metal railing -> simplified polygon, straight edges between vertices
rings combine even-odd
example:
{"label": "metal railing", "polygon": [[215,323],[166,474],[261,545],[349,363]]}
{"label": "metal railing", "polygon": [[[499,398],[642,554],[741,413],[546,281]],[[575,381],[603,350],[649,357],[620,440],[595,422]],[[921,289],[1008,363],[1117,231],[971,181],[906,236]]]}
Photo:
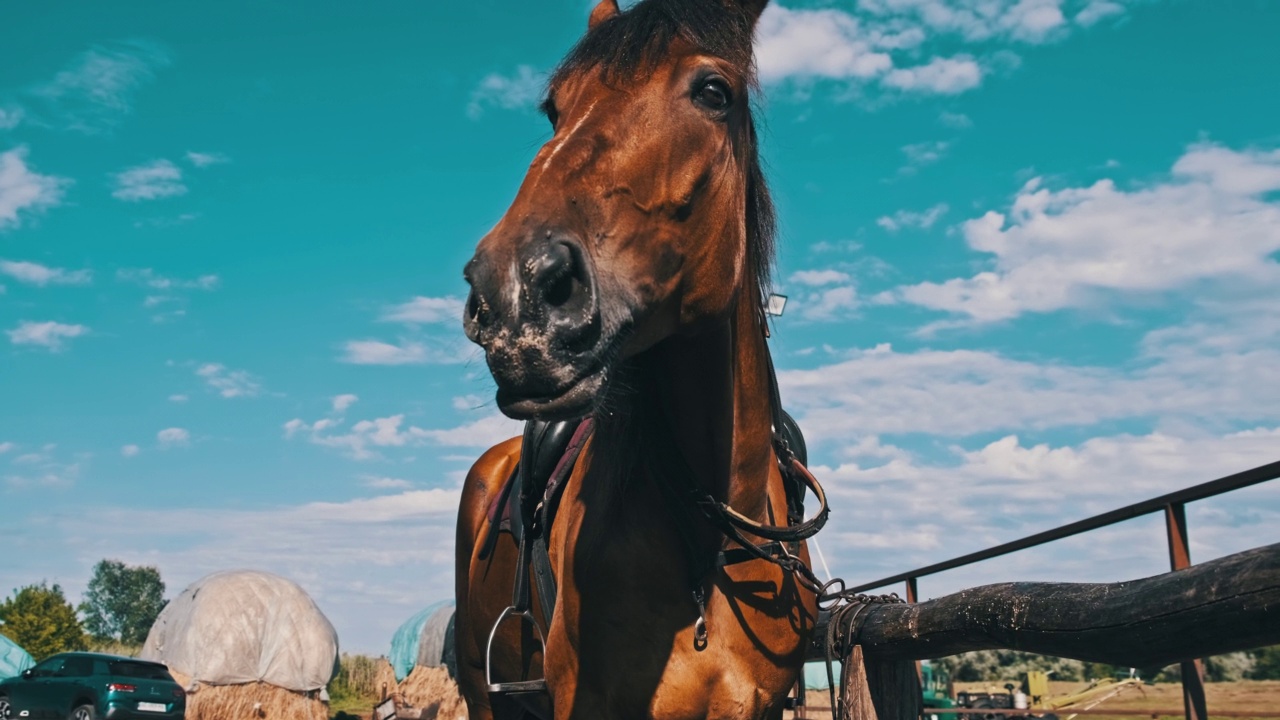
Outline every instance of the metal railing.
{"label": "metal railing", "polygon": [[[1280,478],[1280,461],[1272,463],[1137,503],[959,557],[852,587],[851,591],[864,592],[902,582],[906,584],[906,600],[912,603],[918,602],[917,579],[1009,554],[1154,513],[1164,513],[1171,569],[1175,571],[1191,566],[1185,508],[1187,503],[1205,499]],[[1203,679],[1203,662],[1198,660],[1182,662],[1181,667],[1186,720],[1207,720]]]}

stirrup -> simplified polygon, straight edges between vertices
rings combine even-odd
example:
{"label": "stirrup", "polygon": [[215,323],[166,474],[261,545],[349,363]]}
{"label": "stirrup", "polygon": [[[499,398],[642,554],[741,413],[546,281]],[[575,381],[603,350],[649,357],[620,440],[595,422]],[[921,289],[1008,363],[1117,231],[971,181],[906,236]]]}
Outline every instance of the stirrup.
{"label": "stirrup", "polygon": [[513,606],[509,606],[500,613],[490,632],[486,648],[485,676],[488,693],[500,695],[521,695],[545,692],[547,688],[545,677],[532,680],[494,683],[491,676],[491,655],[493,643],[499,626],[509,617],[515,617],[524,619],[533,627],[542,650],[542,654],[545,663],[546,649],[545,641],[540,627],[533,616],[530,610],[519,610]]}

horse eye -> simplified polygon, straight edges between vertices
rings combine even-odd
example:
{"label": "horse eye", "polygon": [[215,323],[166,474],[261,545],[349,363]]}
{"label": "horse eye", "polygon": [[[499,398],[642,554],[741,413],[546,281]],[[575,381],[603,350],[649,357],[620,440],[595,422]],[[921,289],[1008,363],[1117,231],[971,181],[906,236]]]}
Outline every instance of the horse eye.
{"label": "horse eye", "polygon": [[726,82],[718,78],[709,78],[700,85],[694,95],[694,100],[701,105],[709,109],[718,111],[726,109],[732,102],[732,93]]}
{"label": "horse eye", "polygon": [[541,108],[550,123],[553,130],[555,129],[559,116],[558,110],[553,102],[548,100],[543,103]]}

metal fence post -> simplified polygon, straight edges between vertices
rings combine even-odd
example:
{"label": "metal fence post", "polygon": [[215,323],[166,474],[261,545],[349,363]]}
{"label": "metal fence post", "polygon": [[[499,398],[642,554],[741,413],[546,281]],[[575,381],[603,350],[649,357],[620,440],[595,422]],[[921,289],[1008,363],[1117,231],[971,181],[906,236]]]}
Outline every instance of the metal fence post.
{"label": "metal fence post", "polygon": [[[1182,662],[1180,666],[1186,720],[1207,720],[1208,716],[1205,696],[1203,663],[1201,658]],[[1184,503],[1172,503],[1165,506],[1165,514],[1171,569],[1175,571],[1185,569],[1191,565]]]}

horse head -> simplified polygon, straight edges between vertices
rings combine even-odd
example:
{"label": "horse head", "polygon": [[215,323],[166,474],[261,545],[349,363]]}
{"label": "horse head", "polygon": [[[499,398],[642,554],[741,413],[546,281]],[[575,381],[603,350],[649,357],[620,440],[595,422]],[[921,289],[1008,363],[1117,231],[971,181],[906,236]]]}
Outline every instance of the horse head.
{"label": "horse head", "polygon": [[550,78],[543,109],[554,133],[536,154],[510,208],[479,245],[464,274],[471,287],[463,322],[469,338],[482,346],[497,387],[497,406],[511,418],[559,419],[587,415],[602,401],[619,364],[677,333],[694,333],[702,323],[725,317],[741,298],[758,306],[772,254],[772,211],[759,166],[749,99],[753,87],[752,32],[766,0],[646,0],[622,13],[614,0],[602,0],[590,16],[588,31]]}

